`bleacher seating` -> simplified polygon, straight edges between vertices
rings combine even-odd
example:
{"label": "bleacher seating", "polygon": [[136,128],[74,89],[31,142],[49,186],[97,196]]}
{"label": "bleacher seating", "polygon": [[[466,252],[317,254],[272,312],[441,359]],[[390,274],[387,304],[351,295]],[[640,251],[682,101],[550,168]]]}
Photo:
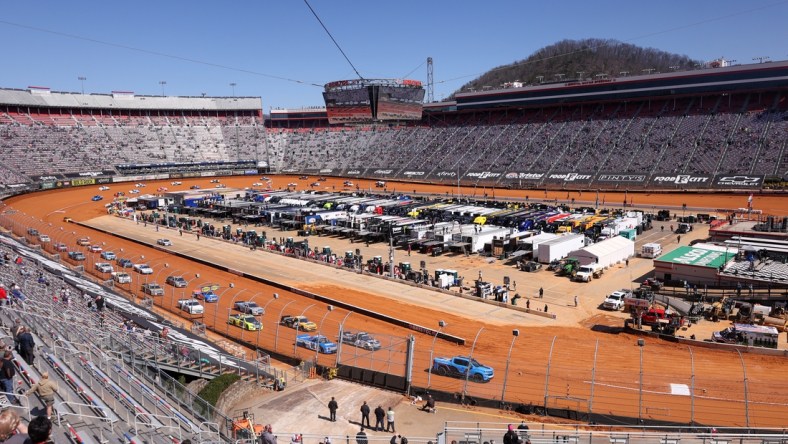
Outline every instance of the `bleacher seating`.
{"label": "bleacher seating", "polygon": [[[168,366],[194,372],[203,377],[211,377],[229,371],[243,374],[244,379],[270,380],[273,373],[255,363],[257,373],[246,370],[249,366],[236,358],[219,356],[217,360],[209,360],[200,351],[172,338],[162,338],[143,329],[137,329],[120,313],[109,309],[99,313],[88,308],[81,296],[72,296],[67,304],[53,297],[55,290],[47,282],[64,282],[32,260],[25,260],[22,265],[0,266],[0,283],[18,283],[24,297],[0,311],[0,323],[13,326],[17,320],[33,329],[37,350],[36,367],[29,366],[17,355],[15,362],[19,370],[21,388],[27,389],[39,379],[41,371],[48,370],[52,379],[61,387],[56,396],[54,422],[77,442],[105,442],[119,439],[125,442],[177,443],[188,437],[195,442],[224,442],[219,433],[228,431],[231,421],[191,394],[185,399],[172,398],[173,393],[189,393],[184,387],[168,390],[162,383],[165,378],[169,387],[178,383],[163,372]],[[21,406],[9,406],[18,409],[23,417],[42,412],[44,407],[34,396],[26,397],[19,395]],[[10,343],[10,331],[6,331],[4,343]],[[9,404],[4,396],[0,394],[0,403]],[[241,362],[244,368],[227,364]],[[76,288],[72,288],[72,295],[81,294]],[[9,251],[4,247],[0,247],[0,254]]]}

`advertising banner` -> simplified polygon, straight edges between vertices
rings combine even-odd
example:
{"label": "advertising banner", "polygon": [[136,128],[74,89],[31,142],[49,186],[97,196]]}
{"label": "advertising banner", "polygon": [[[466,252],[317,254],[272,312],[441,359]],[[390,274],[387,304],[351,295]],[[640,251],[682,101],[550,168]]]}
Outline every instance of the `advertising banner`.
{"label": "advertising banner", "polygon": [[546,181],[553,183],[567,183],[571,184],[574,183],[589,183],[593,178],[593,174],[589,173],[567,172],[556,172],[547,174]]}
{"label": "advertising banner", "polygon": [[427,171],[415,169],[407,169],[400,172],[397,176],[405,179],[416,180],[423,180],[430,173]]}
{"label": "advertising banner", "polygon": [[52,175],[30,176],[33,180],[37,182],[52,181],[62,180],[63,178],[62,176],[56,175],[54,174]]}
{"label": "advertising banner", "polygon": [[71,186],[71,181],[69,180],[65,180],[61,181],[57,181],[54,185],[58,188],[62,188],[69,187]]}
{"label": "advertising banner", "polygon": [[247,169],[245,170],[234,170],[233,173],[235,175],[257,175],[259,170],[255,169]]}
{"label": "advertising banner", "polygon": [[110,177],[102,177],[96,179],[96,184],[107,184],[112,182],[112,178]]}
{"label": "advertising banner", "polygon": [[736,175],[733,174],[729,175],[716,175],[713,182],[713,187],[718,188],[759,188],[763,185],[764,179],[764,175]]}
{"label": "advertising banner", "polygon": [[378,168],[380,169],[371,169],[367,171],[367,174],[373,177],[392,177],[396,176],[396,170],[392,169]]}
{"label": "advertising banner", "polygon": [[116,173],[113,171],[89,171],[85,172],[71,173],[66,173],[64,176],[67,178],[94,177],[107,176],[111,176]]}
{"label": "advertising banner", "polygon": [[668,173],[657,173],[651,177],[651,186],[658,187],[671,187],[678,188],[701,187],[708,187],[712,180],[711,176]]}
{"label": "advertising banner", "polygon": [[76,178],[71,180],[72,186],[78,186],[93,185],[96,183],[96,179],[92,178]]}
{"label": "advertising banner", "polygon": [[454,170],[443,170],[441,171],[435,171],[430,175],[430,179],[437,181],[456,181],[458,177],[458,172]]}
{"label": "advertising banner", "polygon": [[529,181],[536,182],[541,180],[545,177],[545,173],[538,173],[516,172],[506,172],[502,180],[508,182]]}
{"label": "advertising banner", "polygon": [[646,174],[628,173],[600,173],[594,182],[600,183],[628,185],[642,185],[646,183],[648,177]]}
{"label": "advertising banner", "polygon": [[341,175],[347,177],[359,177],[363,176],[365,172],[365,168],[349,168],[345,170],[344,170]]}
{"label": "advertising banner", "polygon": [[188,178],[199,177],[199,173],[195,172],[186,172],[182,173],[182,175],[183,178]]}
{"label": "advertising banner", "polygon": [[206,171],[199,173],[200,178],[201,177],[212,177],[217,175],[217,172],[213,171]]}
{"label": "advertising banner", "polygon": [[45,190],[47,189],[51,189],[55,188],[55,182],[43,182],[40,184],[40,188]]}

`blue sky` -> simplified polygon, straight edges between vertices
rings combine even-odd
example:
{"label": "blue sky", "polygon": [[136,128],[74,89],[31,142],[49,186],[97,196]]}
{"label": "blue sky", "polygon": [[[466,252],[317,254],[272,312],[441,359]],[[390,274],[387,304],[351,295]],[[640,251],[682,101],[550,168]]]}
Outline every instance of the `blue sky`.
{"label": "blue sky", "polygon": [[[4,42],[0,78],[0,87],[46,86],[59,91],[81,91],[80,75],[84,77],[85,93],[123,90],[152,95],[162,94],[162,80],[165,95],[232,95],[231,83],[236,83],[235,95],[261,97],[265,108],[322,105],[321,85],[330,81],[357,77],[302,0],[246,1],[225,2],[217,1],[50,1],[28,2],[4,1],[0,14],[0,39]],[[441,99],[488,69],[523,59],[542,47],[564,39],[605,38],[687,55],[694,59],[711,60],[721,56],[750,64],[753,57],[767,56],[774,60],[788,59],[788,0],[748,0],[574,1],[493,0],[482,2],[432,0],[385,2],[380,1],[310,0],[311,4],[361,74],[368,78],[413,78],[426,81],[426,57],[434,59],[435,99]]]}

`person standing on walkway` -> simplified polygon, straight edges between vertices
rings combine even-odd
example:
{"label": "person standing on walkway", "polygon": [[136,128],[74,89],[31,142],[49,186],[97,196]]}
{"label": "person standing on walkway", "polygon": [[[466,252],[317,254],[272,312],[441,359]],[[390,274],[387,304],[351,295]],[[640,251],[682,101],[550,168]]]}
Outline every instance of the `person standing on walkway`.
{"label": "person standing on walkway", "polygon": [[543,288],[541,287],[540,286],[539,293],[539,298],[543,298],[544,292]]}
{"label": "person standing on walkway", "polygon": [[520,441],[518,436],[514,429],[513,425],[509,423],[508,428],[508,429],[503,438],[503,443],[506,444],[518,444]]}
{"label": "person standing on walkway", "polygon": [[23,331],[19,336],[19,343],[20,353],[25,362],[29,365],[33,365],[35,357],[34,353],[35,349],[35,342],[29,327],[25,327]]}
{"label": "person standing on walkway", "polygon": [[362,426],[360,430],[356,435],[356,443],[359,444],[368,444],[368,439],[363,426]]}
{"label": "person standing on walkway", "polygon": [[361,405],[360,411],[362,415],[361,423],[362,427],[364,427],[371,428],[370,423],[370,409],[366,401],[364,401],[362,407]]}
{"label": "person standing on walkway", "polygon": [[546,303],[544,307],[544,312],[547,313],[548,311],[548,306]]}
{"label": "person standing on walkway", "polygon": [[36,392],[39,395],[46,408],[46,416],[51,419],[52,411],[52,407],[54,403],[54,395],[58,390],[58,385],[49,378],[49,373],[45,371],[41,375],[41,379],[30,388],[24,395],[28,396]]}
{"label": "person standing on walkway", "polygon": [[393,407],[389,407],[386,413],[387,425],[386,431],[389,432],[396,433],[395,426],[395,413],[392,408]]}
{"label": "person standing on walkway", "polygon": [[338,408],[338,404],[335,399],[333,396],[328,404],[328,406],[330,413],[330,419],[332,422],[336,422],[336,412]]}
{"label": "person standing on walkway", "polygon": [[376,420],[375,431],[382,431],[384,428],[384,424],[385,412],[381,405],[379,405],[374,411],[375,417],[376,415]]}
{"label": "person standing on walkway", "polygon": [[574,306],[577,307],[578,307],[578,297],[576,294],[574,297]]}
{"label": "person standing on walkway", "polygon": [[10,404],[17,403],[17,399],[14,395],[14,387],[13,380],[16,373],[15,367],[12,361],[13,353],[9,350],[5,350],[0,369],[0,388],[5,394]]}

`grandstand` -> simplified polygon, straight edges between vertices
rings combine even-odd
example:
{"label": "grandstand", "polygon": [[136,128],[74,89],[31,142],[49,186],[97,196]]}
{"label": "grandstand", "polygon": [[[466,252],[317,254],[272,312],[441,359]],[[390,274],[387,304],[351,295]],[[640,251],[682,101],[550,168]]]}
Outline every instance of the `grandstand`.
{"label": "grandstand", "polygon": [[[399,102],[372,101],[368,90],[339,82],[326,85],[329,107],[273,111],[265,126],[259,98],[230,98],[136,96],[125,91],[108,95],[60,93],[34,88],[26,90],[0,90],[0,181],[6,185],[40,182],[42,177],[100,170],[105,175],[168,172],[162,165],[245,163],[233,170],[260,168],[268,172],[321,174],[443,182],[447,181],[524,188],[707,188],[718,189],[759,188],[784,179],[788,166],[788,61],[586,82],[578,82],[461,94],[447,106],[427,106],[420,122],[397,119]],[[372,124],[371,102],[388,107],[386,124]],[[339,99],[348,106],[368,107],[364,112],[337,105]],[[339,118],[337,113],[350,113],[347,121]],[[343,121],[354,126],[328,124]],[[127,168],[144,164],[145,170]]]}

